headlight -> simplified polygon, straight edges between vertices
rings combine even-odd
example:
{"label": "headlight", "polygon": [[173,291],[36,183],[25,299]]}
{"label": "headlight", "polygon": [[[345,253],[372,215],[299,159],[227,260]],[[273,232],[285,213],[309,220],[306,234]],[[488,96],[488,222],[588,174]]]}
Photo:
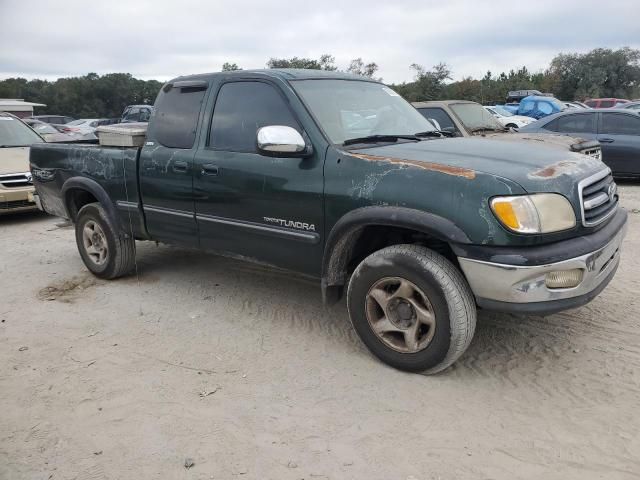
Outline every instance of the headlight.
{"label": "headlight", "polygon": [[534,234],[555,232],[571,228],[576,225],[576,219],[574,211],[569,201],[563,195],[550,193],[516,196],[494,197],[490,202],[491,209],[502,224],[508,229],[518,233]]}

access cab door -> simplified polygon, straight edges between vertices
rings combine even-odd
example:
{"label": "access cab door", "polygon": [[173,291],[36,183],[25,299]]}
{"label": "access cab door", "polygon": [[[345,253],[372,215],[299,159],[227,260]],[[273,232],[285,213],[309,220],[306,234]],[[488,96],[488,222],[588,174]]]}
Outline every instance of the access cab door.
{"label": "access cab door", "polygon": [[147,137],[147,142],[140,154],[139,168],[140,188],[147,229],[153,239],[173,244],[198,247],[198,237],[193,192],[194,156],[197,146],[196,139],[197,127],[207,91],[207,82],[184,81],[165,85],[157,100]]}
{"label": "access cab door", "polygon": [[284,125],[298,130],[308,144],[312,143],[300,119],[301,111],[295,112],[292,104],[300,106],[299,102],[287,85],[260,79],[248,79],[236,80],[237,76],[221,80],[211,93],[199,146],[194,158],[194,190],[196,219],[200,235],[200,246],[205,249],[231,253],[311,275],[319,275],[322,255],[323,221],[323,164],[325,147],[316,143],[310,156],[294,158],[262,155],[257,148],[257,130],[263,126]]}

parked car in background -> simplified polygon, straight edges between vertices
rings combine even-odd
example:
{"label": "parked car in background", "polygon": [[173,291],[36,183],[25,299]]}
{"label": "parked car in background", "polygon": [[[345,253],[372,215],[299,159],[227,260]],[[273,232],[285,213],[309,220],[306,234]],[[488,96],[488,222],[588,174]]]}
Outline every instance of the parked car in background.
{"label": "parked car in background", "polygon": [[95,129],[90,129],[90,130],[72,126],[70,126],[67,124],[61,125],[51,125],[60,132],[73,137],[73,141],[94,141],[98,139],[95,133]]}
{"label": "parked car in background", "polygon": [[59,131],[51,125],[42,121],[28,118],[22,121],[35,131],[47,142],[67,142],[75,140],[73,136],[63,133]]}
{"label": "parked car in background", "polygon": [[557,113],[567,108],[568,107],[555,98],[550,96],[528,96],[521,100],[519,104],[515,105],[505,104],[504,108],[515,114],[539,119],[552,114]]}
{"label": "parked car in background", "polygon": [[640,112],[633,110],[616,108],[617,109],[580,110],[566,111],[546,118],[522,128],[519,132],[526,133],[542,133],[571,135],[599,141],[602,149],[602,159],[611,169],[614,175],[620,177],[635,177],[640,176]]}
{"label": "parked car in background", "polygon": [[28,118],[42,121],[43,122],[51,124],[65,124],[70,122],[74,120],[74,118],[69,116],[55,115],[38,115],[29,117]]}
{"label": "parked car in background", "polygon": [[502,132],[506,131],[506,127],[501,124],[494,116],[478,103],[464,100],[443,100],[439,101],[413,102],[412,105],[426,118],[440,130],[449,135],[459,137],[467,137],[495,132]]}
{"label": "parked car in background", "polygon": [[586,109],[590,108],[592,108],[581,102],[575,101],[560,101],[568,108]]}
{"label": "parked car in background", "polygon": [[600,159],[601,151],[598,142],[560,135],[528,134],[521,134],[522,128],[517,133],[506,128],[491,114],[476,102],[457,100],[446,100],[444,101],[416,102],[412,105],[426,118],[440,130],[451,136],[471,137],[475,136],[506,141],[526,142],[538,144],[543,143],[567,151],[579,152]]}
{"label": "parked car in background", "polygon": [[510,104],[518,104],[520,101],[529,96],[554,96],[550,93],[543,93],[538,90],[532,90],[521,90],[509,91],[507,97],[506,102]]}
{"label": "parked car in background", "polygon": [[80,119],[74,120],[66,124],[65,123],[65,127],[74,131],[85,134],[88,133],[94,133],[96,128],[99,126],[108,124],[109,119],[95,119]]}
{"label": "parked car in background", "polygon": [[43,139],[34,131],[16,117],[8,113],[0,112],[0,215],[15,212],[33,210],[38,209],[34,200],[34,188],[30,171],[29,162],[30,146],[37,143],[43,143]]}
{"label": "parked car in background", "polygon": [[623,109],[638,110],[640,110],[640,101],[632,101],[634,102],[624,103],[619,105],[615,108]]}
{"label": "parked car in background", "polygon": [[590,99],[585,101],[584,103],[591,108],[597,109],[606,108],[611,108],[619,106],[631,102],[625,99],[611,98],[599,98],[597,99]]}
{"label": "parked car in background", "polygon": [[497,119],[501,125],[507,128],[513,128],[517,129],[521,127],[529,124],[535,121],[533,118],[514,114],[500,105],[494,106],[485,106],[484,108]]}
{"label": "parked car in background", "polygon": [[121,119],[121,123],[144,122],[148,122],[150,118],[153,107],[149,105],[131,105],[127,106],[123,112]]}

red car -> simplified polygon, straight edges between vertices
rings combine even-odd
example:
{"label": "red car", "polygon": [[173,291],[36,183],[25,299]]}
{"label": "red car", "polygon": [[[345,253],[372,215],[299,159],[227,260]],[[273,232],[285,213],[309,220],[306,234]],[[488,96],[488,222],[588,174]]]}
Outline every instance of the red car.
{"label": "red car", "polygon": [[629,103],[630,101],[625,99],[611,98],[601,98],[597,99],[591,99],[584,102],[587,105],[592,108],[609,108],[616,107],[622,104]]}

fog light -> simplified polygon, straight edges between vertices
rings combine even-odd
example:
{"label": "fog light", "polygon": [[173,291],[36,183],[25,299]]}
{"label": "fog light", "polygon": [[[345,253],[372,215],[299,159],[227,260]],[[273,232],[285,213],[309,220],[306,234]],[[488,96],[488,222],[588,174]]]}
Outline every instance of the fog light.
{"label": "fog light", "polygon": [[580,284],[583,278],[583,269],[573,269],[571,270],[553,271],[546,274],[545,281],[546,287],[552,289],[573,288]]}

